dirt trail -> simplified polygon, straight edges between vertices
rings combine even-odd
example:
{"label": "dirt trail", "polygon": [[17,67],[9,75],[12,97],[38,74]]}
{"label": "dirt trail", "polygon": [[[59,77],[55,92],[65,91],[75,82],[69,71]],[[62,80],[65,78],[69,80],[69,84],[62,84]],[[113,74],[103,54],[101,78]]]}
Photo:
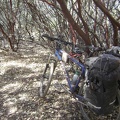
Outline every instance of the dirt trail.
{"label": "dirt trail", "polygon": [[[55,87],[56,86],[57,86],[56,82],[53,82],[48,95],[46,99],[44,100],[39,98],[38,90],[39,88],[39,81],[41,76],[42,70],[43,66],[44,67],[47,55],[47,51],[39,46],[33,44],[33,46],[28,46],[24,44],[18,53],[9,52],[2,50],[0,50],[0,120],[75,120],[82,119],[80,113],[77,109],[78,109],[74,100],[65,92],[59,88]],[[27,47],[27,49],[23,49]]]}
{"label": "dirt trail", "polygon": [[[51,86],[49,92],[47,96],[44,100],[40,98],[38,93],[39,85],[39,81],[42,73],[42,69],[44,66],[47,59],[47,54],[49,51],[40,47],[39,45],[26,43],[22,44],[21,48],[18,52],[18,53],[9,52],[2,50],[0,50],[0,120],[83,120],[83,117],[82,117],[79,109],[75,100],[67,93],[61,89],[61,88],[57,82],[60,79],[61,83],[65,82],[61,76],[63,74],[58,73],[53,77],[54,81]],[[114,120],[113,118],[109,117],[110,118],[104,117],[96,117],[96,119],[107,120]]]}

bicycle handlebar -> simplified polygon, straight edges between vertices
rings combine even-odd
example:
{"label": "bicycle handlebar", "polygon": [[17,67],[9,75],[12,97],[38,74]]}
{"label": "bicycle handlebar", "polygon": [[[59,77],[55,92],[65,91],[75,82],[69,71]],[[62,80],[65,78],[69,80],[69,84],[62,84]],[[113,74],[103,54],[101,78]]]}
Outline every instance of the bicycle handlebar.
{"label": "bicycle handlebar", "polygon": [[[92,57],[95,52],[105,51],[103,52],[107,54],[112,54],[113,55],[120,58],[120,54],[117,54],[112,52],[106,51],[108,50],[103,47],[99,47],[87,46],[81,46],[81,48],[88,48],[90,50],[89,57]],[[52,37],[47,34],[43,34],[42,37],[44,37],[51,41],[57,40],[56,41],[64,44],[65,45],[71,45],[73,48],[74,44],[73,43],[64,41],[65,40],[61,40],[63,39],[58,37],[56,38],[57,37]]]}
{"label": "bicycle handlebar", "polygon": [[73,45],[73,43],[69,42],[67,42],[63,40],[60,38],[52,37],[46,34],[43,34],[42,37],[44,37],[48,39],[49,40],[54,41],[55,40],[64,44],[65,45]]}

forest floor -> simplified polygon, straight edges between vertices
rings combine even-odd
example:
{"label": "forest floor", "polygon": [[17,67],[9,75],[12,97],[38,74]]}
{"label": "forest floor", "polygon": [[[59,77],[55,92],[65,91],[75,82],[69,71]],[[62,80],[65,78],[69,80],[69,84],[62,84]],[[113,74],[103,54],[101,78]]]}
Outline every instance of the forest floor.
{"label": "forest floor", "polygon": [[[43,68],[47,59],[47,54],[49,51],[36,44],[24,43],[17,53],[11,52],[10,51],[0,50],[0,120],[83,120],[83,119],[76,101],[67,93],[62,89],[61,88],[58,83],[58,79],[63,84],[64,80],[62,77],[62,73],[60,72],[53,76],[54,81],[51,86],[48,94],[45,100],[39,97],[39,83],[42,73]],[[103,117],[103,118],[99,116],[97,119],[102,120],[115,120],[111,117],[107,118]]]}

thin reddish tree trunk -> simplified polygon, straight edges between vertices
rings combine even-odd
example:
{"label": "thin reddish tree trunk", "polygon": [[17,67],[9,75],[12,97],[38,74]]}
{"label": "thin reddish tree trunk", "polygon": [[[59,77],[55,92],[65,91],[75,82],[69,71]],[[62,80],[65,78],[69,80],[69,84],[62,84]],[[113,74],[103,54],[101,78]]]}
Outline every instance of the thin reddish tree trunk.
{"label": "thin reddish tree trunk", "polygon": [[[95,20],[94,24],[93,29],[94,27],[94,32],[96,35],[96,28],[97,22],[96,24],[97,18],[97,13],[98,15],[97,8],[96,6],[95,8],[95,13],[96,11],[95,18],[94,22]],[[93,42],[94,46],[96,46],[96,38],[95,36]]]}
{"label": "thin reddish tree trunk", "polygon": [[108,10],[101,1],[102,0],[93,0],[96,6],[100,8],[100,9],[108,18],[112,24],[113,28],[114,35],[113,36],[113,45],[116,45],[114,46],[118,45],[118,30],[120,30],[120,23],[116,20],[114,18],[109,12]]}
{"label": "thin reddish tree trunk", "polygon": [[4,31],[2,27],[3,26],[0,26],[0,30],[3,35],[6,39],[8,39],[11,49],[14,51],[14,48],[10,38],[9,37]]}
{"label": "thin reddish tree trunk", "polygon": [[84,33],[80,28],[80,27],[75,21],[67,8],[65,4],[64,0],[57,0],[61,7],[62,11],[64,15],[67,19],[68,21],[72,26],[75,31],[76,29],[76,31],[82,38],[84,40],[86,45],[91,45],[91,43],[90,39],[87,34]]}
{"label": "thin reddish tree trunk", "polygon": [[109,32],[107,24],[107,19],[105,15],[105,21],[106,19],[105,24],[105,32],[106,44],[108,48],[110,47],[109,36]]}
{"label": "thin reddish tree trunk", "polygon": [[120,30],[120,23],[116,20],[114,18],[109,12],[108,10],[101,1],[102,0],[93,0],[96,6],[100,8],[100,9],[109,19],[112,23],[114,23]]}

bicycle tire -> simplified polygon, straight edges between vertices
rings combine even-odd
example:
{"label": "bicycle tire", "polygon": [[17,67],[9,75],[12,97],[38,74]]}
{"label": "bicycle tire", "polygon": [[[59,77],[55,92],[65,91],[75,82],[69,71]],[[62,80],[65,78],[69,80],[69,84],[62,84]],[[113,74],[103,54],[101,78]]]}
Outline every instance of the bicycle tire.
{"label": "bicycle tire", "polygon": [[[91,120],[91,116],[88,115],[85,109],[86,109],[85,106],[86,105],[80,104],[79,103],[79,107],[82,115],[85,120]],[[118,90],[118,96],[117,94],[119,105],[119,107],[118,110],[119,108],[118,113],[116,117],[116,120],[120,120],[120,90]],[[83,95],[84,94],[83,91],[84,87],[83,89],[85,83],[82,83],[79,90],[79,94],[81,95],[82,94]],[[89,106],[87,109],[91,112],[92,112],[94,111],[90,110]],[[94,115],[95,115],[95,113],[91,113]]]}
{"label": "bicycle tire", "polygon": [[[47,94],[52,80],[53,73],[55,69],[55,63],[47,63],[45,66],[45,68],[41,79],[40,80],[40,86],[39,93],[40,97],[44,98]],[[47,76],[46,77],[46,75],[47,75]]]}
{"label": "bicycle tire", "polygon": [[[87,114],[84,109],[84,105],[83,104],[79,104],[80,110],[82,115],[85,120],[90,120],[89,116]],[[81,95],[85,94],[83,92],[83,87],[85,83],[83,82],[82,82],[79,90],[79,94]]]}

